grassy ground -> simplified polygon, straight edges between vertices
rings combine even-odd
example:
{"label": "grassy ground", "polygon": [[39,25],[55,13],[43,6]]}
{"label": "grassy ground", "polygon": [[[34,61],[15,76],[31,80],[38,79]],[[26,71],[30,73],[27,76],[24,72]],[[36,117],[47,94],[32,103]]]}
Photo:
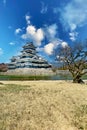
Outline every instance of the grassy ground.
{"label": "grassy ground", "polygon": [[3,84],[0,85],[0,130],[87,130],[87,87],[86,83],[85,85],[74,84],[70,82],[60,81],[2,81]]}

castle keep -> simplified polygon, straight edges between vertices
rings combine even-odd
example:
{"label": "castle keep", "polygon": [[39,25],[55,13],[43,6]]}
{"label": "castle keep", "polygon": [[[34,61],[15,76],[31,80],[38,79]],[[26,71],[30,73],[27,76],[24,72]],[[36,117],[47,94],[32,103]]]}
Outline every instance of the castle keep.
{"label": "castle keep", "polygon": [[51,65],[47,64],[49,63],[41,57],[37,55],[36,47],[32,44],[34,43],[26,43],[23,47],[23,48],[20,55],[18,56],[13,56],[11,59],[11,61],[8,65],[9,70],[11,70],[21,68],[51,68]]}

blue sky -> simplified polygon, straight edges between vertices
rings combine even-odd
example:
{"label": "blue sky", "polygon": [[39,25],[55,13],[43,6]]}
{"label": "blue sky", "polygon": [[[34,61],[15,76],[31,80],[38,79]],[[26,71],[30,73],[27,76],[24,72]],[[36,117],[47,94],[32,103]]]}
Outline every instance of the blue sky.
{"label": "blue sky", "polygon": [[58,46],[60,45],[64,47],[69,44],[73,45],[76,40],[83,40],[87,39],[87,11],[87,0],[14,0],[16,1],[10,0],[0,0],[0,63],[3,62],[9,62],[9,59],[13,56],[19,55],[20,50],[21,50],[23,45],[28,41],[33,41],[34,44],[37,48],[38,54],[50,61],[52,61],[53,50]]}

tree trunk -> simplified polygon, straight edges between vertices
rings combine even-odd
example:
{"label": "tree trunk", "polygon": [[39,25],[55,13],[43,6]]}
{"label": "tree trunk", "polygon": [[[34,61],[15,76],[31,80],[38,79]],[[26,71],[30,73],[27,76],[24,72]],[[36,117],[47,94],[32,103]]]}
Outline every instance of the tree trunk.
{"label": "tree trunk", "polygon": [[82,80],[80,75],[76,75],[78,76],[73,77],[73,83],[84,83],[84,81]]}

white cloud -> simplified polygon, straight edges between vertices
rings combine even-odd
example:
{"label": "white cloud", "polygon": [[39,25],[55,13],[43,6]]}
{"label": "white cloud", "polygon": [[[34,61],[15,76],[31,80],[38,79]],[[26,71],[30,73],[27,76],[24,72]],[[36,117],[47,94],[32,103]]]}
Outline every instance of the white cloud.
{"label": "white cloud", "polygon": [[35,41],[39,44],[37,45],[41,45],[41,42],[44,38],[44,33],[42,29],[41,28],[37,30],[34,36]]}
{"label": "white cloud", "polygon": [[22,30],[23,29],[18,28],[15,30],[15,34],[19,34]]}
{"label": "white cloud", "polygon": [[63,48],[67,47],[68,45],[68,43],[63,41],[61,44]]}
{"label": "white cloud", "polygon": [[27,24],[30,24],[30,16],[29,15],[25,15],[25,17]]}
{"label": "white cloud", "polygon": [[43,47],[37,47],[36,50],[37,52],[41,52],[45,50],[44,49]]}
{"label": "white cloud", "polygon": [[55,24],[51,25],[47,28],[47,30],[51,38],[54,38],[57,33],[57,25]]}
{"label": "white cloud", "polygon": [[75,41],[78,35],[78,33],[74,31],[72,32],[70,32],[69,35],[71,40],[74,41]]}
{"label": "white cloud", "polygon": [[33,42],[36,46],[40,46],[42,41],[44,38],[44,33],[42,28],[38,28],[38,29],[34,26],[31,24],[30,20],[30,16],[29,15],[25,15],[26,23],[27,21],[26,33],[21,36],[22,39],[29,40],[33,41]]}
{"label": "white cloud", "polygon": [[[45,27],[41,28],[37,28],[33,25],[31,24],[27,25],[25,34],[23,34],[22,33],[21,38],[25,40],[27,40],[31,41],[29,40],[33,41],[33,42],[38,48],[39,53],[40,51],[44,51],[46,54],[51,55],[52,55],[54,51],[57,47],[57,46],[63,44],[61,45],[66,46],[66,44],[62,43],[63,41],[58,38],[58,27],[56,23],[53,24],[48,26],[46,25]],[[48,43],[44,46],[42,48],[41,44],[44,43],[41,41],[45,40],[45,38],[47,39]]]}
{"label": "white cloud", "polygon": [[3,49],[1,47],[0,49],[0,55],[4,54],[3,53]]}
{"label": "white cloud", "polygon": [[[61,21],[65,29],[70,30],[70,33],[76,31],[77,27],[80,27],[85,25],[86,23],[87,25],[87,0],[72,0],[74,1],[70,1],[67,5],[66,3],[66,6],[61,9]],[[75,40],[76,38],[77,37],[73,38],[75,37],[70,37],[71,40]]]}
{"label": "white cloud", "polygon": [[70,23],[70,27],[71,31],[74,31],[76,28],[76,24],[72,23],[71,25]]}
{"label": "white cloud", "polygon": [[36,33],[36,29],[35,26],[31,25],[30,25],[26,28],[27,34],[34,35]]}
{"label": "white cloud", "polygon": [[[25,19],[26,17],[27,27],[24,29],[26,29],[25,32],[26,30],[25,34],[23,34],[22,33],[21,38],[25,40],[29,40],[33,41],[33,43],[37,46],[41,46],[42,41],[46,39],[45,38],[47,39],[49,43],[52,42],[57,41],[56,35],[57,37],[57,31],[58,27],[57,27],[56,23],[53,24],[49,26],[46,26],[42,28],[36,28],[33,24],[32,26],[31,22],[29,22],[29,25],[28,23],[28,19],[30,21],[30,20],[30,16],[26,15]],[[17,32],[19,31],[21,30],[17,30]]]}
{"label": "white cloud", "polygon": [[58,30],[58,28],[56,24],[51,24],[53,25],[47,26],[44,28],[45,37],[47,38],[48,42],[48,44],[44,46],[44,52],[49,55],[52,55],[54,51],[54,50],[61,42],[59,41],[61,41],[58,37],[57,39],[58,32],[57,28]]}
{"label": "white cloud", "polygon": [[58,30],[58,26],[55,24],[53,24],[49,26],[46,26],[44,30],[46,38],[50,41],[54,41],[55,40],[58,33],[57,28]]}
{"label": "white cloud", "polygon": [[87,24],[86,22],[87,20],[87,5],[86,7],[87,3],[87,0],[73,0],[73,1],[68,3],[64,8],[64,10],[62,10],[61,15],[62,13],[62,18],[65,20],[62,22],[66,22],[64,23],[70,26],[69,27],[72,31],[72,25],[74,25],[75,30],[77,26],[79,27],[80,26],[84,26],[84,24]]}
{"label": "white cloud", "polygon": [[52,25],[46,27],[44,31],[45,32],[45,36],[46,36],[49,42],[49,43],[44,46],[44,52],[49,55],[53,55],[54,52],[58,47],[60,44],[63,48],[64,47],[68,46],[68,43],[63,41],[64,40],[59,39],[58,36],[58,28],[56,24],[52,24]]}
{"label": "white cloud", "polygon": [[43,1],[42,3],[41,1],[41,7],[42,5],[41,9],[41,13],[44,14],[47,12],[48,8]]}
{"label": "white cloud", "polygon": [[10,42],[9,44],[13,46],[14,44],[15,46],[15,42]]}
{"label": "white cloud", "polygon": [[47,55],[52,55],[53,53],[54,48],[54,44],[52,43],[47,43],[49,44],[45,45],[44,49],[45,53],[49,54]]}
{"label": "white cloud", "polygon": [[28,25],[26,29],[26,34],[23,34],[22,37],[24,39],[29,39],[33,41],[35,45],[36,44],[38,46],[40,46],[42,41],[44,38],[44,33],[42,29],[41,28],[37,29],[36,28],[36,27],[32,25]]}
{"label": "white cloud", "polygon": [[64,47],[69,44],[66,44],[68,43],[61,41],[63,40],[57,39],[56,40],[51,42],[44,46],[44,52],[49,55],[53,55],[54,51],[55,50],[56,50],[59,45],[62,45]]}

